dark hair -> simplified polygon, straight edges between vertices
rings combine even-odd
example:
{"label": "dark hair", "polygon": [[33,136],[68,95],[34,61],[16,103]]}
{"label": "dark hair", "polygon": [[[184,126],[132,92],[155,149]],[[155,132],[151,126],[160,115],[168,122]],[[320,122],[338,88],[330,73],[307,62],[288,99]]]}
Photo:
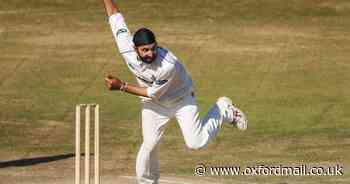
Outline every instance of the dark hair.
{"label": "dark hair", "polygon": [[156,39],[154,33],[150,30],[146,28],[141,28],[135,32],[133,39],[134,44],[137,48],[139,46],[151,44],[156,42]]}

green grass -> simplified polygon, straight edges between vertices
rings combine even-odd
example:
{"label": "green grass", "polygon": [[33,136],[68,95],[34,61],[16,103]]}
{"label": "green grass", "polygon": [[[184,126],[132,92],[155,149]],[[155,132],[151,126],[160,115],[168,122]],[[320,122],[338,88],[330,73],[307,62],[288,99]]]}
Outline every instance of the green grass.
{"label": "green grass", "polygon": [[[350,118],[349,114],[350,104],[350,65],[349,60],[350,54],[350,3],[344,0],[327,1],[323,0],[314,1],[292,0],[286,1],[268,0],[264,1],[250,0],[194,1],[174,0],[166,2],[152,0],[148,1],[120,1],[121,8],[132,31],[141,26],[151,27],[156,33],[161,45],[173,51],[182,61],[191,75],[195,84],[199,104],[204,114],[220,95],[228,95],[247,113],[250,122],[248,131],[240,132],[225,125],[216,140],[205,150],[191,151],[186,148],[179,128],[174,120],[169,123],[161,149],[161,159],[162,175],[192,176],[194,165],[201,163],[244,166],[258,164],[272,165],[287,164],[342,164],[346,169],[343,177],[232,177],[216,178],[227,182],[272,183],[348,183],[350,161],[347,155],[350,151]],[[27,155],[57,154],[74,151],[74,104],[95,102],[101,105],[103,159],[108,163],[125,163],[127,168],[113,167],[104,170],[133,174],[133,168],[138,148],[142,141],[140,125],[140,110],[138,98],[116,92],[106,91],[102,77],[109,72],[131,82],[135,81],[117,52],[100,1],[89,0],[84,2],[60,0],[51,1],[45,0],[25,1],[16,0],[0,2],[0,105],[0,160],[9,160],[8,155],[14,155],[17,159]]]}

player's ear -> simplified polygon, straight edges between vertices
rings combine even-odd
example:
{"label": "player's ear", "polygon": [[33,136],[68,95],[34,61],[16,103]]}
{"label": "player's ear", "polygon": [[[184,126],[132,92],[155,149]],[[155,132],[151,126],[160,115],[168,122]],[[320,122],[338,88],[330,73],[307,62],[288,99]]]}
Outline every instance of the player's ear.
{"label": "player's ear", "polygon": [[134,48],[137,54],[140,55],[139,47],[135,46],[134,47]]}

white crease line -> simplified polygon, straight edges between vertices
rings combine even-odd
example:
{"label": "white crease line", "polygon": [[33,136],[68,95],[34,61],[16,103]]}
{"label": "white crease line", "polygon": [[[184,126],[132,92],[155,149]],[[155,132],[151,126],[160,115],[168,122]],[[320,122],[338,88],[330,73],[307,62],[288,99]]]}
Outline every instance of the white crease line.
{"label": "white crease line", "polygon": [[[168,180],[160,179],[159,181],[163,183],[176,184],[190,184],[192,183],[187,183],[181,182],[181,183]],[[136,180],[136,178],[131,176],[120,176],[120,177],[129,179],[133,179]]]}

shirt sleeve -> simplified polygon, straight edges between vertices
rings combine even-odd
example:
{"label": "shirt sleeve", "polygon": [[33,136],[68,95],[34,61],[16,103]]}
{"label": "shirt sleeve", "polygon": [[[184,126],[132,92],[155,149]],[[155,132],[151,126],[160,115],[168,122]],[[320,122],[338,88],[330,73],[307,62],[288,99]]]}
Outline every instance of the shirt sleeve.
{"label": "shirt sleeve", "polygon": [[150,98],[155,99],[153,98],[158,99],[168,90],[170,85],[171,85],[171,81],[175,78],[176,74],[176,68],[174,64],[168,66],[164,71],[160,73],[156,80],[153,82],[152,86],[147,88],[147,94]]}
{"label": "shirt sleeve", "polygon": [[129,52],[134,51],[134,45],[132,41],[132,37],[130,32],[125,22],[124,18],[121,13],[117,13],[112,15],[109,17],[109,23],[114,37],[120,53],[123,54]]}

